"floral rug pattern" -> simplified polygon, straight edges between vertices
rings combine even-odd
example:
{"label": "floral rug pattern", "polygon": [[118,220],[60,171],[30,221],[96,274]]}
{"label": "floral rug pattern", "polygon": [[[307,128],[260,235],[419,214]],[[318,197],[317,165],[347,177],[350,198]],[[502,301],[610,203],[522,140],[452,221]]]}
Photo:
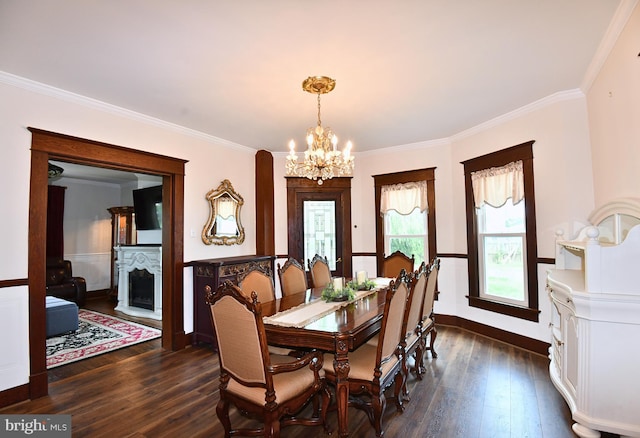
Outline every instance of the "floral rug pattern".
{"label": "floral rug pattern", "polygon": [[78,330],[46,339],[47,368],[52,368],[139,343],[161,337],[161,331],[157,329],[96,312],[79,309],[79,326]]}

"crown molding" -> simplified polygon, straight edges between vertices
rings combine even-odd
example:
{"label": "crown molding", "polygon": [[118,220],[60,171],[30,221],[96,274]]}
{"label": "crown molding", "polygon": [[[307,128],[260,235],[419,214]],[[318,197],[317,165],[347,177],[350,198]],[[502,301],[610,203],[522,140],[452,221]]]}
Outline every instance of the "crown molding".
{"label": "crown molding", "polygon": [[451,142],[455,142],[503,124],[539,110],[559,102],[577,99],[585,99],[585,94],[579,89],[575,89],[558,92],[538,100],[507,113],[489,120],[473,127],[456,134],[450,137]]}
{"label": "crown molding", "polygon": [[587,93],[593,84],[607,59],[625,26],[632,14],[639,0],[622,0],[617,9],[598,47],[594,56],[591,61],[583,78],[580,88],[583,92]]}
{"label": "crown molding", "polygon": [[380,149],[360,152],[355,152],[352,154],[359,156],[371,156],[393,152],[409,152],[421,150],[428,148],[451,145],[451,138],[440,138],[442,139],[429,140],[412,143],[401,145],[392,146]]}
{"label": "crown molding", "polygon": [[254,152],[254,149],[189,128],[120,107],[58,88],[35,81],[5,72],[0,71],[0,83],[2,83],[32,92],[62,100],[107,113],[145,124],[173,131],[177,133],[199,139],[206,142],[228,147],[246,152]]}

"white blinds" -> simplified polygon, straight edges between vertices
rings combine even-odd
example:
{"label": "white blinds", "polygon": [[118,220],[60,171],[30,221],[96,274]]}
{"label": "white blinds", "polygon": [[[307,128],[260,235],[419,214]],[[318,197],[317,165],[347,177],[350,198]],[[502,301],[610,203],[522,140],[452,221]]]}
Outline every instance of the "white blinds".
{"label": "white blinds", "polygon": [[417,206],[423,213],[427,208],[427,185],[426,181],[420,181],[398,184],[381,186],[381,193],[380,212],[382,216],[389,211],[394,210],[403,215],[409,215]]}
{"label": "white blinds", "polygon": [[476,208],[481,208],[485,203],[495,207],[502,207],[510,197],[514,205],[520,202],[524,197],[523,161],[519,160],[500,167],[487,169],[472,173],[471,175],[474,198]]}

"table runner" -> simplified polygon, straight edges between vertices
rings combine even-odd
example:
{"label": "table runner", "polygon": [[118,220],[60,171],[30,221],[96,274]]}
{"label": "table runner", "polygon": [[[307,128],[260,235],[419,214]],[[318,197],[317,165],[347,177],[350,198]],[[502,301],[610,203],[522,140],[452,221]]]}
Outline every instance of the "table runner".
{"label": "table runner", "polygon": [[290,309],[275,314],[275,315],[263,317],[263,322],[267,324],[289,327],[301,328],[335,311],[340,308],[374,293],[387,286],[391,280],[387,278],[378,278],[371,280],[376,283],[374,289],[363,291],[356,291],[356,297],[354,300],[341,302],[326,302],[321,299],[308,303],[304,303]]}

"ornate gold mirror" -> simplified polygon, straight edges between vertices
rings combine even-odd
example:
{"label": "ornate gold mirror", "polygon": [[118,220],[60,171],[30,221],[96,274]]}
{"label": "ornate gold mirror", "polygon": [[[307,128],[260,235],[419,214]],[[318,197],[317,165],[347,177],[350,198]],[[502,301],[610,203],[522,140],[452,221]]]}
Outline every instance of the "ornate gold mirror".
{"label": "ornate gold mirror", "polygon": [[244,201],[241,195],[235,192],[232,185],[228,179],[222,181],[219,187],[208,192],[205,197],[209,203],[210,209],[209,218],[202,232],[202,239],[205,244],[228,245],[239,244],[243,243],[245,236],[244,229],[241,223],[240,216],[240,211]]}

